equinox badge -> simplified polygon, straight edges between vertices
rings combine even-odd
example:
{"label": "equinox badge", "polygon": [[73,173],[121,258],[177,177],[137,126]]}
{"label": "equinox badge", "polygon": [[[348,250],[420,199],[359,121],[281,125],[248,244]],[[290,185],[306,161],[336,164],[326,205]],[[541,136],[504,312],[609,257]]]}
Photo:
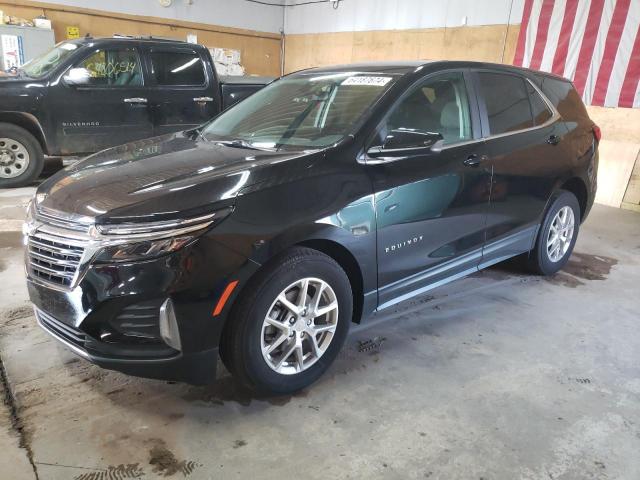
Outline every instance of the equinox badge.
{"label": "equinox badge", "polygon": [[388,253],[400,250],[401,249],[406,246],[409,246],[422,241],[423,239],[423,235],[419,235],[404,241],[393,244],[385,247],[385,253]]}

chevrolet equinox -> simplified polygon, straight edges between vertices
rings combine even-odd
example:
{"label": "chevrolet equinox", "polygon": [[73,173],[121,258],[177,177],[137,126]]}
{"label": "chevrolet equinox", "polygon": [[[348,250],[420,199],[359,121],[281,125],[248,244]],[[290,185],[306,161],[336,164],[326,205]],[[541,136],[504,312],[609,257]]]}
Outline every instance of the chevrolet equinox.
{"label": "chevrolet equinox", "polygon": [[359,323],[404,300],[516,255],[538,274],[552,275],[565,265],[594,199],[600,135],[572,84],[561,77],[484,62],[428,62],[364,64],[305,70],[283,77],[198,128],[106,149],[52,176],[37,189],[24,226],[28,291],[40,326],[81,357],[100,366],[135,375],[200,384],[214,381],[218,355],[239,382],[261,393],[284,394],[304,388],[319,378],[336,358],[352,322]]}

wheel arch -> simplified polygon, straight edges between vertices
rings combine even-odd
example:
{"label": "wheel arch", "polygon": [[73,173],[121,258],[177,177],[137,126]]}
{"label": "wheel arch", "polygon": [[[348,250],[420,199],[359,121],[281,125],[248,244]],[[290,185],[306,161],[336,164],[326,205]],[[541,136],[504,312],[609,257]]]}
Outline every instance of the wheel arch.
{"label": "wheel arch", "polygon": [[564,181],[558,188],[573,193],[576,197],[578,201],[580,208],[580,217],[581,223],[584,219],[588,206],[588,192],[587,187],[584,181],[579,177],[575,176]]}
{"label": "wheel arch", "polygon": [[324,239],[313,239],[301,242],[295,245],[310,248],[316,250],[332,258],[346,273],[351,285],[353,300],[353,311],[352,322],[356,323],[360,323],[362,317],[364,298],[363,278],[359,263],[350,251],[345,247],[339,243],[332,240]]}
{"label": "wheel arch", "polygon": [[[234,304],[242,295],[246,288],[250,286],[252,280],[260,271],[278,261],[281,256],[289,250],[296,247],[303,247],[312,249],[322,253],[333,259],[346,273],[352,289],[353,305],[353,311],[352,322],[360,323],[365,308],[364,303],[365,282],[362,268],[355,255],[341,242],[315,232],[317,235],[302,235],[297,238],[290,237],[285,240],[281,237],[276,241],[270,242],[250,257],[250,261],[239,276],[242,280],[239,288],[234,291],[229,303]],[[228,323],[226,317],[223,323]]]}
{"label": "wheel arch", "polygon": [[0,112],[0,123],[8,123],[22,128],[34,136],[40,145],[44,153],[49,153],[45,136],[41,126],[37,118],[30,114],[22,112]]}

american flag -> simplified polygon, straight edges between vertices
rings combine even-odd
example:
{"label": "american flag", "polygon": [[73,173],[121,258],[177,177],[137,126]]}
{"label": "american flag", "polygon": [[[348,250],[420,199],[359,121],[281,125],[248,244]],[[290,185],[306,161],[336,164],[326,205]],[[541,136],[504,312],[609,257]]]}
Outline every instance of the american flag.
{"label": "american flag", "polygon": [[554,73],[571,79],[587,105],[617,107],[640,107],[640,0],[525,0],[522,22],[514,59],[515,65]]}

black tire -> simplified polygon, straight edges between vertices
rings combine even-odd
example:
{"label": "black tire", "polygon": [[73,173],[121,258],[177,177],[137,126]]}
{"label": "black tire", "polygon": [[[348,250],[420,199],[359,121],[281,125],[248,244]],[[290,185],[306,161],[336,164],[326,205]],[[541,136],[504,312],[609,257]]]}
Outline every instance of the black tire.
{"label": "black tire", "polygon": [[[335,359],[345,340],[352,320],[353,301],[350,283],[344,270],[329,256],[309,248],[295,247],[276,258],[248,282],[233,308],[222,338],[220,353],[223,361],[228,369],[241,384],[259,394],[278,395],[291,394],[308,386],[317,380],[327,369]],[[263,322],[271,307],[280,293],[296,281],[308,277],[314,277],[327,283],[333,291],[338,305],[337,325],[330,341],[323,354],[305,370],[292,374],[283,374],[274,370],[263,356],[261,347]]]}
{"label": "black tire", "polygon": [[0,139],[5,138],[15,140],[25,147],[29,155],[29,162],[24,171],[15,177],[9,178],[4,178],[0,177],[0,188],[22,187],[33,183],[40,175],[44,166],[44,156],[42,148],[37,139],[30,133],[26,130],[18,126],[8,123],[0,123]]}
{"label": "black tire", "polygon": [[[581,219],[580,207],[577,198],[573,193],[561,189],[556,195],[547,212],[539,232],[534,249],[530,251],[527,261],[527,266],[532,272],[546,276],[553,275],[565,266],[570,257],[576,242],[578,236]],[[574,219],[574,223],[573,234],[566,252],[556,261],[552,261],[547,250],[547,244],[554,219],[560,210],[567,206],[573,211]]]}

